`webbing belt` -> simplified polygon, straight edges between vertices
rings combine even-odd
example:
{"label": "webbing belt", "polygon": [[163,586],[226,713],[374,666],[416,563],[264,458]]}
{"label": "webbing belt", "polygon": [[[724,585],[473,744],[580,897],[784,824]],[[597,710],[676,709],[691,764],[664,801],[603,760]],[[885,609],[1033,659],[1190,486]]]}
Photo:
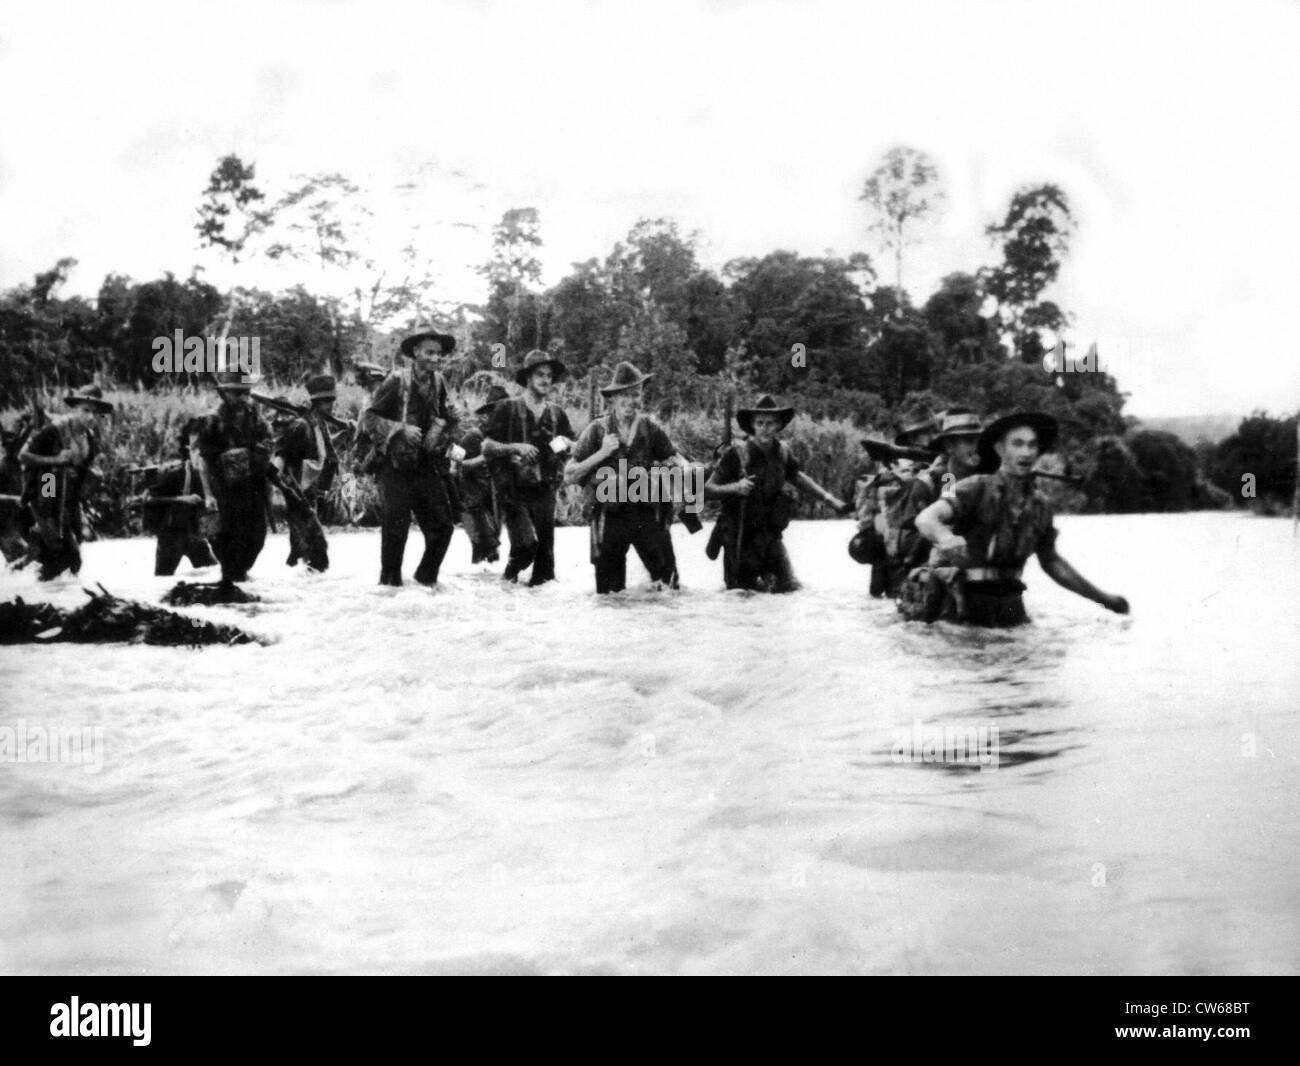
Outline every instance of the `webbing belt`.
{"label": "webbing belt", "polygon": [[966,581],[979,582],[985,582],[1019,580],[1022,572],[1018,569],[1008,569],[989,567],[969,568],[965,570]]}

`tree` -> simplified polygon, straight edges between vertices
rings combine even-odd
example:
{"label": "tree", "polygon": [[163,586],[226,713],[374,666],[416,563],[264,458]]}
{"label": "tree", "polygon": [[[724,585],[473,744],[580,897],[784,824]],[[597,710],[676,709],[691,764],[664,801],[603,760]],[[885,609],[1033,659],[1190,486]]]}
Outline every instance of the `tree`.
{"label": "tree", "polygon": [[[540,285],[541,264],[535,253],[542,245],[539,214],[535,207],[508,209],[493,229],[492,241],[493,257],[481,270],[487,277],[492,291],[505,301],[506,309],[505,343],[512,352],[522,348],[523,316],[527,285]],[[540,333],[539,308],[535,301],[532,308],[536,332]]]}
{"label": "tree", "polygon": [[[279,239],[267,246],[266,255],[274,260],[286,257],[309,262],[314,260],[320,267],[323,293],[322,304],[331,320],[333,337],[328,352],[330,366],[336,376],[342,376],[344,364],[344,296],[356,296],[357,290],[351,268],[362,260],[372,212],[364,200],[361,189],[341,174],[331,173],[301,178],[302,184],[283,196],[273,208]],[[355,304],[352,317],[359,317]]]}
{"label": "tree", "polygon": [[245,165],[238,156],[231,154],[222,158],[211,174],[198,212],[200,220],[196,225],[201,245],[220,247],[229,254],[233,263],[237,263],[249,239],[266,228],[273,218],[273,212],[256,208],[266,197],[254,184],[255,165]]}
{"label": "tree", "polygon": [[[866,351],[873,321],[857,279],[869,266],[864,255],[848,259],[803,257],[789,251],[777,251],[758,259],[739,259],[726,264],[723,275],[732,281],[731,294],[755,388],[777,392],[805,393],[817,383],[861,391],[871,387]],[[795,344],[803,345],[802,365],[797,365],[791,355]]]}
{"label": "tree", "polygon": [[669,319],[662,308],[652,304],[648,308],[637,313],[631,322],[621,330],[613,362],[630,361],[645,373],[653,373],[650,400],[660,415],[668,418],[677,408],[693,399],[697,362],[695,354],[687,347],[685,331]]}
{"label": "tree", "polygon": [[[210,323],[221,313],[223,299],[216,288],[193,276],[181,283],[168,271],[162,278],[135,286],[130,305],[130,311],[117,355],[118,372],[129,380],[148,382],[151,386],[163,383],[153,368],[154,338],[169,337],[178,329],[188,336],[204,336]],[[196,380],[187,374],[186,384],[195,384]],[[180,378],[169,378],[175,384]]]}
{"label": "tree", "polygon": [[938,291],[931,295],[922,309],[922,316],[942,347],[944,364],[948,366],[963,366],[1005,358],[1006,353],[999,341],[995,322],[982,313],[987,297],[976,276],[964,273],[954,273],[943,278]]}
{"label": "tree", "polygon": [[1208,473],[1213,482],[1226,491],[1237,501],[1242,501],[1243,475],[1253,475],[1255,498],[1282,507],[1291,499],[1296,489],[1297,449],[1297,417],[1274,418],[1261,411],[1255,411],[1249,418],[1243,419],[1236,433],[1222,441],[1214,448],[1209,464]]}
{"label": "tree", "polygon": [[886,322],[881,334],[868,350],[867,354],[872,376],[871,383],[877,393],[891,406],[901,403],[906,394],[929,389],[937,353],[933,336],[922,321],[913,318]]}
{"label": "tree", "polygon": [[1192,448],[1174,434],[1160,431],[1140,431],[1132,436],[1127,443],[1143,479],[1145,492],[1141,508],[1145,511],[1184,511],[1191,508],[1196,500],[1199,477],[1196,455]]}
{"label": "tree", "polygon": [[940,211],[945,197],[941,189],[937,188],[938,176],[936,167],[928,156],[914,149],[899,146],[887,153],[883,161],[867,179],[859,199],[867,203],[872,216],[868,230],[876,235],[883,252],[893,251],[895,263],[895,286],[900,292],[903,288],[903,255],[905,247],[917,244],[916,230]]}
{"label": "tree", "polygon": [[65,257],[58,260],[52,269],[36,275],[31,291],[31,302],[38,307],[45,307],[56,295],[56,291],[65,284],[72,269],[76,266],[78,261],[74,258]]}
{"label": "tree", "polygon": [[1057,278],[1076,225],[1065,193],[1053,183],[1021,188],[1012,199],[1003,222],[986,227],[987,236],[1002,250],[1002,264],[984,270],[980,276],[985,291],[997,301],[1000,326],[1010,334],[1017,357],[1028,364],[1040,364],[1045,351],[1040,331],[1060,332],[1069,322],[1069,316],[1053,302],[1041,300],[1042,294]]}
{"label": "tree", "polygon": [[611,302],[603,271],[596,259],[574,264],[573,270],[547,293],[547,304],[551,311],[552,338],[557,342],[556,346],[574,377],[584,375],[591,366],[601,362],[618,335],[610,336]]}
{"label": "tree", "polygon": [[687,294],[690,281],[699,271],[695,248],[697,235],[680,236],[675,221],[661,218],[638,220],[623,243],[616,244],[605,264],[609,290],[614,298],[626,304],[630,311],[642,310],[652,303],[662,308],[675,321],[681,321],[686,317]]}

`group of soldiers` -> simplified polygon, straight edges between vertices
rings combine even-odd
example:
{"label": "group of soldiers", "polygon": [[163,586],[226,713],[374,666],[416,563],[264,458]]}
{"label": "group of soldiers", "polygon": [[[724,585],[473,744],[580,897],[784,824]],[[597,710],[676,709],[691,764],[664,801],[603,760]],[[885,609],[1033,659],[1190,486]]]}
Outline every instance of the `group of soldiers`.
{"label": "group of soldiers", "polygon": [[[1025,623],[1020,570],[1031,553],[1059,584],[1122,614],[1128,603],[1095,589],[1057,554],[1051,507],[1035,485],[1037,457],[1054,446],[1057,424],[1045,414],[1017,413],[984,425],[972,411],[953,408],[937,424],[926,412],[907,420],[894,442],[863,441],[868,464],[848,504],[806,474],[781,435],[796,411],[767,395],[735,413],[743,436],[701,471],[642,407],[648,375],[622,361],[602,391],[606,410],[577,436],[554,390],[568,375],[563,362],[540,350],[529,351],[514,375],[519,396],[496,384],[471,416],[460,418],[439,367],[457,346],[452,335],[423,331],[400,342],[404,367],[390,372],[360,363],[357,378],[374,391],[356,426],[334,418],[335,381],[317,374],[306,380],[309,406],[299,409],[275,400],[292,415],[273,432],[251,401],[253,386],[236,372],[217,375],[218,408],[182,427],[177,458],[161,467],[145,499],[147,526],[157,535],[156,574],[172,574],[183,556],[197,567],[219,564],[224,587],[244,581],[266,542],[270,486],[281,489],[290,522],[290,563],[327,568],[327,545],[316,511],[341,469],[333,433],[342,425],[350,434],[358,472],[375,478],[379,495],[380,585],[399,586],[412,517],[425,542],[413,579],[435,587],[458,519],[471,540],[474,563],[497,562],[503,529],[510,541],[502,579],[537,586],[555,579],[556,500],[562,485],[582,485],[591,532],[591,559],[598,594],[625,589],[627,552],[635,549],[655,588],[677,588],[678,572],[670,526],[676,517],[697,532],[696,500],[645,498],[630,490],[630,481],[677,467],[700,475],[706,497],[719,501],[720,513],[706,549],[710,560],[721,554],[726,588],[788,593],[799,588],[783,538],[800,491],[844,515],[857,509],[858,529],[849,554],[872,567],[871,592],[897,597],[905,617],[1001,626]],[[114,409],[93,385],[65,397],[71,412],[29,436],[18,455],[26,476],[23,498],[32,512],[30,557],[40,561],[42,579],[79,568],[80,495],[93,470],[102,419]]]}
{"label": "group of soldiers", "polygon": [[1059,430],[1055,418],[1038,412],[1015,412],[984,425],[976,412],[955,406],[936,420],[926,410],[908,412],[893,443],[870,439],[862,442],[870,461],[881,466],[856,482],[858,530],[848,548],[855,561],[872,566],[871,594],[896,598],[904,618],[929,622],[943,620],[993,627],[1013,627],[1029,621],[1023,602],[1022,570],[1030,555],[1036,555],[1044,572],[1063,587],[1117,613],[1128,614],[1129,606],[1124,597],[1103,592],[1085,579],[1057,552],[1053,510],[1036,479],[1055,476],[1035,468],[1040,456],[1054,449]]}

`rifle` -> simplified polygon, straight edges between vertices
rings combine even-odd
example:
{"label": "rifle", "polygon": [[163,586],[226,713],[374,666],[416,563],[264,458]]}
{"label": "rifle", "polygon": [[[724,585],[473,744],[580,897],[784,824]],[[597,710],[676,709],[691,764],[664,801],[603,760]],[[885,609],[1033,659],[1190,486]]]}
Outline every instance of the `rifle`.
{"label": "rifle", "polygon": [[[310,405],[302,406],[278,397],[272,397],[256,391],[250,391],[251,399],[283,414],[299,418],[306,418],[312,409]],[[317,412],[326,424],[337,430],[355,432],[357,424],[353,421],[341,419],[331,413]]]}
{"label": "rifle", "polygon": [[498,536],[502,528],[501,521],[501,514],[496,481],[495,474],[490,468],[484,467],[487,471],[487,478],[490,490],[491,505],[494,522]]}
{"label": "rifle", "polygon": [[1074,485],[1080,485],[1084,480],[1083,476],[1061,473],[1056,473],[1044,470],[1035,469],[1031,472],[1032,476],[1042,477]]}
{"label": "rifle", "polygon": [[156,505],[175,505],[200,506],[204,503],[202,495],[192,494],[187,496],[152,496],[144,495],[130,498],[126,503],[127,509]]}
{"label": "rifle", "polygon": [[[715,454],[715,459],[719,459],[731,445],[732,440],[733,394],[729,391],[724,406],[721,438],[722,442]],[[712,561],[717,559],[722,547],[722,531],[724,526],[721,513],[711,533],[709,540],[706,545],[706,556]]]}

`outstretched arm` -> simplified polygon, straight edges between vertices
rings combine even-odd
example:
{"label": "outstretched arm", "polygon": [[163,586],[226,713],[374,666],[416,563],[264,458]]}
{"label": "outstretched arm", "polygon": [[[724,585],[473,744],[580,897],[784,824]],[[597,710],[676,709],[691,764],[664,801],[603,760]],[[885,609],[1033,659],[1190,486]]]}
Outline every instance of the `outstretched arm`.
{"label": "outstretched arm", "polygon": [[1053,549],[1040,550],[1038,557],[1042,569],[1059,585],[1116,613],[1123,614],[1129,613],[1129,604],[1124,597],[1103,592],[1081,575],[1061,556]]}

